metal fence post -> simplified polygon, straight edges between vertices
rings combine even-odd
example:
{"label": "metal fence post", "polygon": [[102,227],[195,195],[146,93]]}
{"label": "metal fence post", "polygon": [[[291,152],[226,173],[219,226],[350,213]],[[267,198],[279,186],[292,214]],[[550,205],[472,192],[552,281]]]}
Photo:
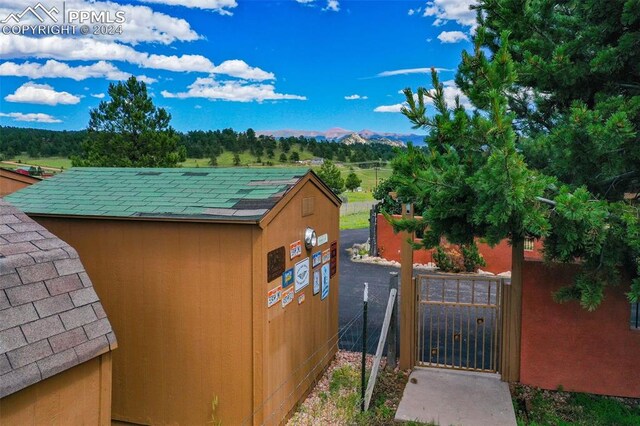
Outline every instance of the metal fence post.
{"label": "metal fence post", "polygon": [[365,402],[366,382],[365,378],[366,370],[366,360],[367,338],[367,327],[368,293],[368,283],[364,282],[364,295],[363,299],[364,303],[363,312],[363,329],[362,350],[361,373],[361,411],[365,412]]}
{"label": "metal fence post", "polygon": [[[389,328],[389,333],[387,347],[387,368],[394,369],[397,367],[397,322],[398,300],[396,296],[391,316],[391,320]],[[393,289],[398,290],[398,272],[391,272],[390,274],[389,289],[389,293]]]}
{"label": "metal fence post", "polygon": [[369,234],[369,242],[370,246],[369,253],[370,256],[378,256],[377,249],[377,212],[376,205],[371,207],[369,220],[370,224]]}

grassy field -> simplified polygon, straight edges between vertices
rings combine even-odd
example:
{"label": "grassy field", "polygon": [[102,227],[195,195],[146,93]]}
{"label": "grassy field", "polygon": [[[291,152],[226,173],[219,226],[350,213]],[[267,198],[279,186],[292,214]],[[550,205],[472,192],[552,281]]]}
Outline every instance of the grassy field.
{"label": "grassy field", "polygon": [[353,229],[360,229],[369,227],[369,211],[364,211],[364,212],[342,216],[340,218],[340,230]]}
{"label": "grassy field", "polygon": [[370,201],[374,200],[374,198],[372,192],[353,192],[347,191],[341,194],[341,196],[343,196],[347,198],[348,202],[357,202]]}

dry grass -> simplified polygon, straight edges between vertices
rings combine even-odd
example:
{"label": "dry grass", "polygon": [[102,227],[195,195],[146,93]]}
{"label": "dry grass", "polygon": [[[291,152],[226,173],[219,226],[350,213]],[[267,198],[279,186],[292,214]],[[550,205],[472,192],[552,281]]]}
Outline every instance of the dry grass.
{"label": "dry grass", "polygon": [[[360,411],[361,396],[360,383],[360,372],[361,354],[354,352],[339,351],[331,364],[314,389],[289,421],[288,426],[343,425],[394,425],[394,416],[408,378],[408,372],[396,370],[390,371],[381,368],[368,412],[364,413]],[[373,356],[367,356],[366,366],[367,374],[370,370],[373,362]],[[381,367],[385,364],[384,358]]]}

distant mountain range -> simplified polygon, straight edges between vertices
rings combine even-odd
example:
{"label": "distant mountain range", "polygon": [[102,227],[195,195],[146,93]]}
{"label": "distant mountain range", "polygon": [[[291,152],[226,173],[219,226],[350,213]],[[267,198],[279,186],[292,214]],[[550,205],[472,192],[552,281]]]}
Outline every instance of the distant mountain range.
{"label": "distant mountain range", "polygon": [[348,144],[361,143],[380,143],[398,146],[406,145],[407,142],[411,142],[416,145],[420,145],[424,144],[425,135],[379,132],[365,129],[360,131],[354,131],[337,127],[325,131],[303,130],[286,129],[278,130],[265,130],[255,132],[259,135],[270,135],[276,138],[285,137],[295,137],[302,136],[315,138],[319,140],[340,141]]}

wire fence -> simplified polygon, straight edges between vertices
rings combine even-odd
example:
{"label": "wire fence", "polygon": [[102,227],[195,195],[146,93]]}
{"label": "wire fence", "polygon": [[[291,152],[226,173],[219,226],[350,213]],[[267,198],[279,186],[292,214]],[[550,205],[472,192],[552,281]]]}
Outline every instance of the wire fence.
{"label": "wire fence", "polygon": [[[290,411],[297,401],[293,400],[295,396],[304,394],[308,389],[312,389],[320,378],[322,372],[327,366],[338,349],[343,351],[360,352],[365,348],[367,354],[375,354],[382,328],[382,321],[368,321],[365,325],[363,304],[356,314],[346,321],[342,321],[337,333],[330,337],[325,344],[320,346],[292,371],[277,387],[274,391],[263,400],[261,404],[242,420],[241,425],[250,425],[256,422],[267,425],[283,423]],[[387,298],[381,295],[373,296],[369,295],[369,309],[376,309],[378,304],[386,306]],[[354,403],[354,407],[360,407],[363,401],[361,397]],[[366,324],[367,329],[367,338],[365,343],[364,329]]]}
{"label": "wire fence", "polygon": [[353,202],[346,202],[341,205],[340,210],[340,214],[343,216],[357,213],[366,212],[370,211],[371,209],[378,201],[374,200],[369,201]]}
{"label": "wire fence", "polygon": [[[290,409],[285,404],[291,404],[292,396],[296,394],[306,382],[311,389],[318,379],[319,374],[330,361],[329,357],[333,355],[338,348],[342,349],[342,344],[353,346],[351,342],[362,341],[363,311],[360,312],[340,327],[337,333],[330,337],[327,342],[328,346],[323,345],[311,354],[268,396],[262,402],[253,412],[242,420],[241,425],[253,424],[255,418],[261,418],[261,424],[282,424]],[[264,411],[273,400],[278,405],[267,413]],[[303,371],[308,371],[300,380],[295,378]],[[291,383],[292,389],[289,393],[285,393]],[[320,360],[314,360],[320,355]]]}

